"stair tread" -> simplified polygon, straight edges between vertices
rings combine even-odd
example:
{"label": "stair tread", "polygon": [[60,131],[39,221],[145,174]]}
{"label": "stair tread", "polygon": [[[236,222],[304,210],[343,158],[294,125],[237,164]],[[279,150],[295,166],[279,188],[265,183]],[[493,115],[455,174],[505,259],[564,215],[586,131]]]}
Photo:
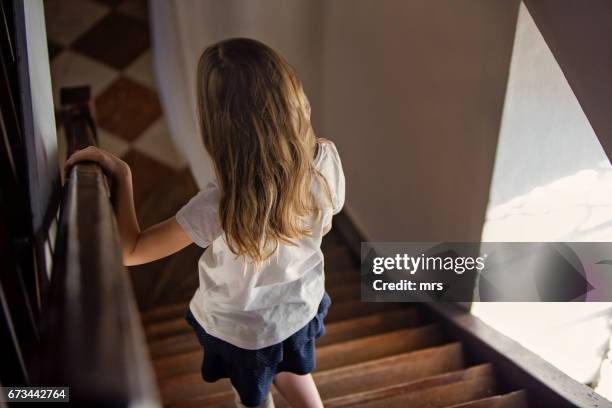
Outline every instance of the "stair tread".
{"label": "stair tread", "polygon": [[[317,370],[312,374],[323,399],[328,399],[356,391],[365,391],[403,382],[412,381],[447,372],[459,370],[464,367],[464,360],[461,343],[450,343],[445,345],[423,349],[341,367],[329,370]],[[212,390],[201,378],[199,372],[169,379],[173,383],[179,384],[177,389],[165,388],[161,391],[165,401],[184,408],[208,405],[215,402],[231,399],[233,395],[228,384],[227,389],[219,391]]]}
{"label": "stair tread", "polygon": [[376,313],[371,315],[333,322],[328,324],[326,319],[326,327],[325,335],[317,340],[317,345],[319,347],[353,339],[395,330],[402,328],[414,327],[422,323],[422,318],[418,310],[414,307],[408,308],[401,308],[394,310],[390,310],[384,313]]}
{"label": "stair tread", "polygon": [[[375,334],[396,330],[401,328],[418,326],[422,320],[417,308],[412,307],[393,310],[383,314],[375,314],[326,324],[326,334],[317,340],[317,346],[322,346]],[[149,341],[149,350],[153,358],[165,357],[196,350],[201,347],[195,335],[191,330],[187,331],[165,338]]]}
{"label": "stair tread", "polygon": [[[317,366],[321,369],[335,368],[341,365],[374,359],[401,352],[405,352],[440,344],[444,338],[438,325],[433,324],[426,326],[396,330],[392,332],[369,336],[322,347],[317,349]],[[175,356],[163,357],[153,362],[158,378],[163,379],[190,372],[199,370],[203,355],[202,349],[190,352],[182,353]]]}
{"label": "stair tread", "polygon": [[528,408],[527,392],[524,390],[518,390],[506,394],[494,396],[476,400],[454,405],[448,408]]}
{"label": "stair tread", "polygon": [[351,340],[322,347],[317,350],[317,367],[322,370],[334,368],[354,363],[372,360],[383,357],[438,345],[443,342],[443,336],[439,326],[434,324],[412,328],[401,329],[386,333],[369,336],[363,338]]}
{"label": "stair tread", "polygon": [[402,308],[404,306],[402,303],[394,302],[363,302],[359,299],[338,303],[332,303],[325,321],[327,323],[331,323],[354,318],[370,315],[377,314],[381,312]]}
{"label": "stair tread", "polygon": [[172,319],[145,325],[145,333],[149,341],[165,338],[187,332],[191,332],[191,328],[184,317],[177,317]]}
{"label": "stair tread", "polygon": [[149,351],[153,359],[169,356],[195,350],[201,347],[194,332],[187,331],[186,332],[177,334],[173,336],[161,339],[151,341],[149,344]]}
{"label": "stair tread", "polygon": [[144,324],[147,324],[175,318],[187,312],[189,306],[189,302],[179,302],[160,306],[141,312],[141,319]]}
{"label": "stair tread", "polygon": [[165,380],[159,381],[159,389],[164,405],[199,406],[208,405],[233,398],[233,393],[230,381],[226,378],[212,383],[205,382],[198,371]]}
{"label": "stair tread", "polygon": [[319,390],[323,398],[333,398],[344,394],[348,392],[361,391],[377,388],[400,381],[408,381],[463,368],[465,363],[460,343],[450,343],[440,346],[431,347],[349,365],[315,373],[315,379]]}
{"label": "stair tread", "polygon": [[420,380],[408,382],[370,391],[351,394],[323,401],[326,407],[339,407],[354,406],[358,404],[362,407],[395,407],[406,406],[417,407],[421,406],[434,407],[441,407],[478,398],[486,397],[494,394],[497,389],[491,364],[482,364],[461,370],[451,372],[425,378]]}

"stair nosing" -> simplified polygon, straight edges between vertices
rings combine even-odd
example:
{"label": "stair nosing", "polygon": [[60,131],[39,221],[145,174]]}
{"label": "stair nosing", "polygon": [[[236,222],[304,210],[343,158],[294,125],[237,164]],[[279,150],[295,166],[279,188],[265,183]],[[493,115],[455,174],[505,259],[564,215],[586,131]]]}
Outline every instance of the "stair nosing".
{"label": "stair nosing", "polygon": [[[362,403],[371,402],[388,398],[392,396],[414,392],[421,390],[446,386],[452,384],[471,381],[475,378],[459,378],[443,384],[437,384],[419,389],[402,392],[408,387],[446,377],[451,377],[463,373],[467,373],[471,371],[483,371],[483,375],[489,375],[493,376],[493,369],[492,364],[487,362],[462,369],[427,377],[421,379],[368,391],[355,393],[333,398],[323,401],[326,407],[343,406],[348,404],[352,406],[351,401],[357,399]],[[399,391],[394,394],[389,395],[389,391],[395,391]]]}
{"label": "stair nosing", "polygon": [[[462,349],[462,343],[457,341],[444,344],[406,352],[376,359],[347,365],[330,369],[325,369],[321,371],[316,371],[312,373],[316,381],[323,376],[336,376],[345,372],[361,370],[367,370],[369,366],[380,364],[389,361],[389,362],[412,357],[413,358],[418,354],[427,354],[434,353],[442,349],[446,349],[457,348]],[[233,395],[233,391],[223,391],[209,394],[205,396],[192,398],[182,401],[194,401],[203,400],[211,398],[217,398],[223,395]],[[184,377],[196,377],[201,378],[201,374],[196,372],[190,372],[171,377],[163,381],[170,379],[174,382],[182,382]],[[472,367],[465,367],[461,370],[455,370],[435,375],[437,376],[467,369]],[[411,381],[413,382],[419,381],[436,376],[430,376]],[[350,376],[345,375],[341,375],[340,380]],[[178,400],[170,404],[171,406],[178,404]]]}
{"label": "stair nosing", "polygon": [[526,404],[528,403],[527,396],[527,390],[523,389],[519,389],[512,391],[508,392],[487,397],[450,406],[446,408],[459,408],[466,407],[470,404],[486,401],[496,400],[513,395],[518,395],[522,394],[524,396]]}
{"label": "stair nosing", "polygon": [[[323,346],[317,349],[319,353],[324,350],[340,347],[345,347],[348,345],[356,344],[361,342],[372,341],[377,338],[383,338],[398,334],[401,332],[405,332],[406,334],[429,330],[436,330],[440,328],[439,323],[429,323],[424,325],[413,327],[399,329],[373,335],[369,336],[365,336],[357,339],[348,340]],[[195,354],[201,352],[200,350],[196,350],[169,356],[164,356],[153,363],[155,364],[167,361],[179,357]]]}

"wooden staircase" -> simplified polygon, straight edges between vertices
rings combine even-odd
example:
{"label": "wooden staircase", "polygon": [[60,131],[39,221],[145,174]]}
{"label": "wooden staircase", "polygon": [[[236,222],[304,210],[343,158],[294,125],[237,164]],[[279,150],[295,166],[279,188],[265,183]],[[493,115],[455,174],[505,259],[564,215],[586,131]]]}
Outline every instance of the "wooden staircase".
{"label": "wooden staircase", "polygon": [[[511,408],[528,407],[527,395],[524,390],[505,389],[496,380],[495,370],[491,363],[473,362],[465,353],[462,344],[448,337],[437,323],[428,320],[419,305],[388,303],[360,303],[359,272],[351,253],[333,231],[324,238],[323,249],[326,259],[326,284],[332,303],[326,322],[326,334],[317,342],[317,369],[313,375],[326,407],[412,407]],[[233,407],[233,396],[228,379],[212,383],[203,382],[200,372],[203,353],[195,335],[184,319],[189,299],[185,298],[182,302],[162,305],[143,311],[142,317],[164,406],[178,408],[213,407]],[[287,407],[287,403],[277,391],[272,389],[277,407]]]}

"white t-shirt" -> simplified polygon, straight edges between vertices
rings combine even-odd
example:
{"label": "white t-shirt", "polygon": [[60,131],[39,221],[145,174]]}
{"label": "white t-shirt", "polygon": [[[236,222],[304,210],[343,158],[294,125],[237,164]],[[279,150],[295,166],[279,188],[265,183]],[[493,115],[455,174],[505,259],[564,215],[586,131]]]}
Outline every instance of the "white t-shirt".
{"label": "white t-shirt", "polygon": [[322,186],[317,181],[313,181],[313,191],[321,203],[328,203],[318,221],[313,215],[311,223],[312,235],[305,237],[294,246],[280,244],[275,254],[255,271],[252,262],[245,262],[230,251],[218,219],[219,193],[218,187],[211,183],[190,200],[176,215],[176,220],[195,243],[201,247],[208,247],[199,260],[199,286],[190,303],[190,309],[196,319],[209,334],[244,349],[260,349],[283,341],[307,324],[316,314],[324,293],[324,259],[320,248],[323,228],[331,222],[332,216],[340,211],[344,203],[345,181],[340,159],[334,144],[327,142],[321,142],[315,160],[315,166],[326,180],[332,195],[332,204],[326,197]]}

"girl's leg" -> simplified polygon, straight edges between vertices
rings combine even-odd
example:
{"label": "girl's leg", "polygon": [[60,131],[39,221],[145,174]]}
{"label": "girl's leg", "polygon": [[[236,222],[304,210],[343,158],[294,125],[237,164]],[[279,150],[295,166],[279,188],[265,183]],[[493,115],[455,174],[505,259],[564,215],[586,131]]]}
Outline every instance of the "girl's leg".
{"label": "girl's leg", "polygon": [[310,374],[304,375],[299,375],[288,372],[279,372],[274,379],[274,384],[290,405],[295,408],[322,408],[323,406],[320,396],[312,377]]}

